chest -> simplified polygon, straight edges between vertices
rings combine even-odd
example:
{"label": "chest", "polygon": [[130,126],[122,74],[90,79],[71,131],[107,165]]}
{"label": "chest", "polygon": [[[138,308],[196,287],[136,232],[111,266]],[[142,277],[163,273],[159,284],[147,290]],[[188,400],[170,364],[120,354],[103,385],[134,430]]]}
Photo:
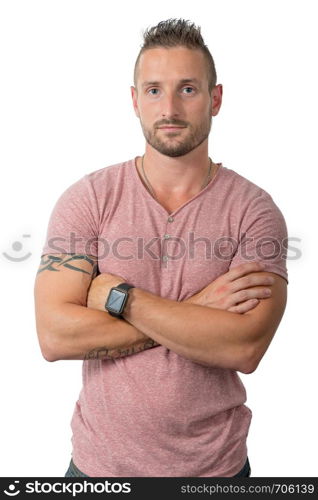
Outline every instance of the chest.
{"label": "chest", "polygon": [[183,204],[176,209],[174,205],[169,205],[169,211],[158,204],[148,204],[142,199],[135,199],[130,203],[123,197],[120,202],[105,216],[100,226],[100,232],[98,240],[99,268],[101,272],[107,272],[120,275],[128,282],[158,295],[176,300],[184,300],[200,290],[219,276],[228,271],[235,249],[231,240],[235,232],[235,227],[230,218],[221,219],[217,207],[192,202]]}

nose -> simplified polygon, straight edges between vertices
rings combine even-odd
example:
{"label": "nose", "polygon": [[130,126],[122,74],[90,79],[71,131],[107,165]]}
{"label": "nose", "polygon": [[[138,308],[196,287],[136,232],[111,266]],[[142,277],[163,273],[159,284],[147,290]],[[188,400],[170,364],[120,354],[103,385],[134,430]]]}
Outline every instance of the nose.
{"label": "nose", "polygon": [[162,109],[161,111],[162,117],[169,119],[180,116],[180,104],[178,101],[178,96],[172,92],[170,93],[166,93],[162,101]]}

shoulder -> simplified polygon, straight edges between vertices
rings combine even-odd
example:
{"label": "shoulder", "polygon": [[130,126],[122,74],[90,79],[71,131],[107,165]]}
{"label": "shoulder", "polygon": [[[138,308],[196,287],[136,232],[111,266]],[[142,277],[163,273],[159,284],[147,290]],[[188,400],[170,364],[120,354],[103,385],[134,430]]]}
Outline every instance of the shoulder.
{"label": "shoulder", "polygon": [[270,193],[258,185],[233,170],[223,166],[222,169],[222,181],[220,184],[220,188],[223,192],[224,197],[231,203],[235,204],[236,210],[237,211],[241,210],[243,214],[252,209],[257,207],[260,209],[267,207],[280,212],[280,210],[270,194]]}
{"label": "shoulder", "polygon": [[254,197],[263,194],[270,196],[263,188],[241,175],[237,172],[229,168],[222,166],[223,180],[224,188],[233,192],[237,195],[248,195]]}
{"label": "shoulder", "polygon": [[100,196],[104,197],[107,193],[113,189],[118,182],[122,182],[125,177],[127,181],[130,176],[134,160],[128,160],[126,161],[110,165],[88,173],[84,175],[65,189],[60,198],[74,198],[82,200],[86,198],[99,198]]}
{"label": "shoulder", "polygon": [[110,181],[117,178],[118,176],[125,175],[130,170],[133,165],[133,160],[131,159],[126,161],[110,165],[97,170],[91,172],[85,175],[84,179],[92,184],[98,184],[105,181]]}

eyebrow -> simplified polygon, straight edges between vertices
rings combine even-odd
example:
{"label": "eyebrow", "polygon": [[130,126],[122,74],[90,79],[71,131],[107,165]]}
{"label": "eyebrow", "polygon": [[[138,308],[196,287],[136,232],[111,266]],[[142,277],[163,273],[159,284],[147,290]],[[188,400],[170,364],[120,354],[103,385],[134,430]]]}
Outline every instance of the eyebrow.
{"label": "eyebrow", "polygon": [[[181,79],[179,82],[179,84],[192,83],[194,83],[198,85],[200,84],[200,81],[198,79],[194,78],[184,78],[186,79]],[[162,82],[158,81],[147,81],[142,84],[142,87],[145,87],[151,85],[158,85]]]}

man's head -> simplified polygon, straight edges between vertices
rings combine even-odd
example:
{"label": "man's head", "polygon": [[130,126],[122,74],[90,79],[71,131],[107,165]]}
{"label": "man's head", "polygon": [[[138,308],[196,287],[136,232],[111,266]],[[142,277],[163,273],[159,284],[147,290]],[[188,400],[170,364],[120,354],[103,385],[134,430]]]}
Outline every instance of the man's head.
{"label": "man's head", "polygon": [[[156,26],[149,29],[144,33],[144,42],[136,61],[134,73],[134,87],[131,88],[135,113],[140,119],[142,128],[147,142],[162,154],[173,157],[185,155],[200,145],[203,141],[207,139],[211,128],[212,116],[217,114],[221,105],[222,85],[216,85],[216,73],[213,59],[200,33],[200,28],[184,20],[171,19],[161,22]],[[184,127],[172,130],[163,129],[163,125]]]}

